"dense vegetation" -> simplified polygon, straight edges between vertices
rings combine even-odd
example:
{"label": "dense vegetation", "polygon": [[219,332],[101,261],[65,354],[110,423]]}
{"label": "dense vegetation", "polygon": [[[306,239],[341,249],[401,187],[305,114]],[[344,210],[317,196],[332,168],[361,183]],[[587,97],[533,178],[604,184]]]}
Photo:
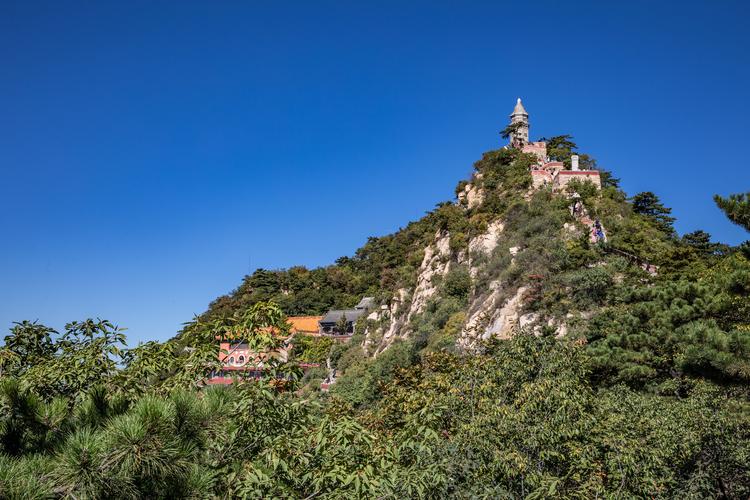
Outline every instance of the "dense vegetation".
{"label": "dense vegetation", "polygon": [[[470,209],[465,203],[445,203],[393,235],[371,239],[353,256],[321,269],[258,270],[169,341],[127,348],[122,330],[105,320],[88,320],[67,324],[63,333],[30,321],[14,325],[0,349],[0,498],[255,498],[568,497],[749,498],[750,488],[750,266],[746,244],[734,249],[714,242],[703,230],[677,236],[669,209],[651,192],[628,198],[608,172],[601,192],[584,183],[572,184],[591,216],[601,220],[610,235],[607,245],[592,245],[571,214],[569,197],[543,189],[529,194],[531,157],[509,148],[486,153],[477,163],[472,185],[484,192],[483,201]],[[441,279],[439,292],[409,324],[410,334],[374,356],[380,340],[357,333],[349,344],[300,337],[289,362],[279,355],[288,329],[284,315],[319,314],[331,307],[350,307],[366,294],[387,305],[399,288],[412,286],[425,252],[437,233],[450,234],[451,270]],[[492,282],[501,283],[508,294],[525,286],[524,311],[549,319],[504,341],[490,340],[464,350],[455,345],[471,303],[485,296]],[[216,337],[243,339],[259,352],[269,353],[263,378],[222,387],[204,387],[205,377],[218,367]],[[458,261],[472,239],[498,218],[506,227],[491,255],[475,255],[476,274]],[[317,391],[323,369],[302,373],[296,363],[328,361],[342,374],[328,395]],[[748,195],[716,199],[732,221],[750,230]],[[566,163],[576,147],[570,136],[548,139],[555,159]],[[643,270],[643,262],[659,267],[656,276]],[[568,329],[562,337],[556,326],[564,322]],[[595,161],[581,154],[586,166]]]}

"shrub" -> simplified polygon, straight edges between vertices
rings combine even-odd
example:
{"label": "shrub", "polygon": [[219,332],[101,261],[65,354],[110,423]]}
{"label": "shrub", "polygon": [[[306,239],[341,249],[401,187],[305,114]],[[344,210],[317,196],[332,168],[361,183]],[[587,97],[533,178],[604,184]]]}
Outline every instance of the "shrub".
{"label": "shrub", "polygon": [[464,266],[454,266],[445,276],[442,283],[442,290],[446,296],[461,299],[466,299],[471,291],[472,285],[472,279],[468,269]]}
{"label": "shrub", "polygon": [[612,277],[608,269],[602,266],[597,266],[589,268],[583,269],[570,274],[567,280],[579,309],[585,309],[596,304],[603,304],[613,283]]}

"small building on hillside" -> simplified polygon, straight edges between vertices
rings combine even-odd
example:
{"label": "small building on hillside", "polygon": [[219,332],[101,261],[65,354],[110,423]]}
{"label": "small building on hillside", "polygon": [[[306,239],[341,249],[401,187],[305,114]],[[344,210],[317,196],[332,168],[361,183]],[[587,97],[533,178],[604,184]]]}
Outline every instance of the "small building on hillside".
{"label": "small building on hillside", "polygon": [[292,345],[286,343],[279,349],[275,351],[258,353],[251,350],[246,342],[241,342],[220,339],[218,358],[221,364],[221,368],[213,372],[206,382],[210,385],[229,385],[235,378],[248,379],[255,379],[260,378],[270,365],[277,363],[284,363],[288,361]]}
{"label": "small building on hillside", "polygon": [[[319,322],[319,333],[322,335],[337,337],[349,337],[355,333],[355,325],[358,319],[369,311],[374,305],[374,297],[364,297],[353,309],[339,310],[330,310]],[[347,323],[345,329],[343,327],[343,322]]]}
{"label": "small building on hillside", "polygon": [[[290,336],[284,339],[280,348],[272,352],[255,352],[251,350],[246,342],[218,338],[219,342],[219,352],[218,357],[221,367],[210,376],[206,383],[213,385],[224,385],[231,384],[234,378],[251,379],[261,377],[271,364],[285,363],[289,360],[294,348],[294,335],[319,335],[319,321],[324,317],[320,316],[299,316],[288,318]],[[299,366],[305,371],[320,365],[314,363],[300,363]]]}
{"label": "small building on hillside", "polygon": [[[374,297],[364,297],[353,309],[339,310],[332,310],[323,316],[297,316],[288,318],[290,336],[283,338],[279,348],[271,352],[255,352],[250,349],[247,342],[219,338],[219,350],[218,359],[222,367],[212,373],[206,383],[223,385],[230,384],[236,378],[248,379],[261,377],[266,370],[272,365],[288,362],[292,357],[295,335],[302,335],[318,337],[323,336],[346,342],[354,334],[356,321],[374,307]],[[300,367],[305,371],[321,365],[317,363],[299,363]],[[339,332],[345,320],[347,326],[343,332]]]}

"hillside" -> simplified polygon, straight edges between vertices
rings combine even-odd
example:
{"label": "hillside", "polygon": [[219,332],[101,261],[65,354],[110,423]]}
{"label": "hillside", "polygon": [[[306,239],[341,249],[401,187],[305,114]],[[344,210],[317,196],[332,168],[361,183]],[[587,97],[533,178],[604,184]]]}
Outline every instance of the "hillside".
{"label": "hillside", "polygon": [[[71,322],[62,334],[32,321],[16,324],[0,350],[0,498],[748,498],[750,488],[750,250],[716,243],[703,231],[677,236],[669,209],[650,191],[627,197],[614,177],[563,135],[530,143],[520,99],[505,132],[510,145],[482,154],[471,177],[457,184],[455,197],[391,235],[371,238],[352,256],[318,269],[257,270],[228,295],[218,298],[173,339],[127,348],[123,332],[104,319]],[[374,299],[344,343],[326,335],[294,336],[287,316],[320,316],[330,309],[353,307],[365,296]],[[219,362],[219,342],[241,344],[254,355],[252,376],[235,376],[228,387],[205,387],[215,372],[226,369],[225,357]],[[749,228],[747,195],[716,199],[731,221]]]}
{"label": "hillside", "polygon": [[[442,203],[424,217],[391,235],[371,239],[351,257],[342,257],[331,266],[315,269],[259,270],[247,277],[235,291],[214,301],[200,320],[207,322],[237,313],[260,301],[274,301],[290,316],[323,314],[329,308],[351,307],[364,295],[374,296],[379,307],[358,325],[358,334],[347,349],[335,348],[328,359],[343,377],[335,392],[349,394],[388,348],[397,343],[406,365],[424,353],[445,350],[457,352],[475,349],[492,337],[506,339],[522,331],[550,334],[579,342],[592,352],[612,352],[630,359],[625,366],[611,366],[611,360],[602,359],[601,374],[615,381],[642,384],[664,384],[675,365],[650,352],[651,345],[633,346],[630,339],[640,336],[650,323],[630,324],[614,338],[605,334],[625,318],[630,319],[642,307],[657,307],[667,313],[677,300],[696,310],[683,319],[668,319],[670,328],[707,330],[679,349],[699,349],[695,358],[673,351],[668,356],[680,359],[680,369],[748,379],[750,366],[732,353],[731,329],[745,327],[746,309],[729,314],[735,303],[727,293],[733,285],[726,280],[744,281],[748,267],[744,257],[711,240],[702,230],[677,237],[669,212],[652,193],[640,193],[629,199],[609,172],[601,170],[601,189],[588,182],[575,181],[559,191],[550,186],[534,187],[530,168],[536,161],[534,155],[512,147],[486,152],[475,164],[473,177],[457,184],[455,201]],[[550,160],[568,166],[574,153],[593,169],[597,162],[578,151],[570,136],[560,136],[547,140]],[[591,226],[595,219],[606,229],[607,242],[591,242]],[[707,307],[700,302],[709,298],[727,300]],[[664,293],[671,295],[669,301],[657,303]],[[703,344],[710,337],[716,346]],[[324,376],[319,370],[309,378]],[[383,373],[373,368],[382,382]],[[360,403],[362,395],[350,396]],[[583,207],[575,214],[574,206]]]}

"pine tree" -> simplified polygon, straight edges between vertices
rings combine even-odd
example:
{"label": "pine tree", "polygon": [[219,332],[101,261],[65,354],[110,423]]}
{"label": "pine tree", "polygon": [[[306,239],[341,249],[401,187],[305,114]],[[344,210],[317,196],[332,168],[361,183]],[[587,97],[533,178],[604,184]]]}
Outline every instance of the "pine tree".
{"label": "pine tree", "polygon": [[750,231],[750,193],[732,194],[728,198],[724,198],[718,195],[714,195],[714,200],[718,206],[732,222]]}
{"label": "pine tree", "polygon": [[335,328],[336,332],[341,335],[343,335],[347,334],[349,322],[345,314],[342,314],[342,315],[336,323]]}
{"label": "pine tree", "polygon": [[[750,231],[750,193],[731,194],[728,198],[724,198],[718,195],[714,195],[714,200],[718,206],[732,222],[744,228],[745,230]],[[745,241],[739,248],[747,258],[750,258],[750,241]]]}
{"label": "pine tree", "polygon": [[710,256],[726,250],[726,245],[711,242],[711,235],[703,230],[697,230],[690,233],[687,233],[682,236],[682,242],[697,252],[700,256]]}
{"label": "pine tree", "polygon": [[670,216],[671,212],[671,208],[664,206],[660,201],[657,195],[652,192],[647,191],[636,194],[631,198],[632,208],[635,213],[641,215],[653,223],[656,227],[669,236],[674,236],[675,232],[673,226],[675,218]]}

